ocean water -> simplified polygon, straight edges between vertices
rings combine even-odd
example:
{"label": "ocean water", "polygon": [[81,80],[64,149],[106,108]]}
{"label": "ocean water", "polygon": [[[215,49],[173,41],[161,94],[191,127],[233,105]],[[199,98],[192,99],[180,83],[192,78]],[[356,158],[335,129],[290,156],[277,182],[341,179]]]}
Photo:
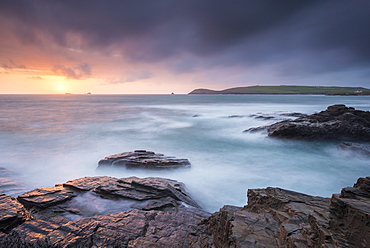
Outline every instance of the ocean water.
{"label": "ocean water", "polygon": [[[246,192],[248,188],[279,187],[313,195],[329,197],[334,193],[340,192],[341,188],[353,185],[358,177],[370,176],[370,160],[358,155],[338,151],[336,147],[340,141],[320,142],[311,142],[271,139],[264,133],[242,133],[245,129],[266,125],[288,118],[283,114],[295,112],[309,114],[325,110],[327,106],[334,104],[344,104],[363,110],[370,111],[370,96],[265,95],[0,95],[0,177],[5,184],[0,191],[16,196],[21,193],[39,187],[48,187],[80,177],[102,175],[121,177],[137,176],[142,177],[154,176],[178,180],[184,183],[194,199],[207,211],[216,211],[225,204],[242,206],[247,203]],[[129,170],[103,171],[96,171],[98,161],[106,156],[137,149],[144,149],[179,158],[187,158],[192,163],[192,168],[166,171]],[[259,116],[268,116],[272,119],[255,118]]]}

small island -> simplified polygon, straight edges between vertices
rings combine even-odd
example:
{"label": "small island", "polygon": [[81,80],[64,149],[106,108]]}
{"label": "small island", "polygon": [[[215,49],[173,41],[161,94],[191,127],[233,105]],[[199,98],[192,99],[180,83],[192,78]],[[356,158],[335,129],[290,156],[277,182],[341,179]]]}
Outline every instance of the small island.
{"label": "small island", "polygon": [[343,87],[311,86],[295,86],[282,85],[278,86],[256,86],[238,87],[221,90],[199,89],[195,89],[188,94],[293,94],[299,94],[312,95],[310,94],[319,95],[370,95],[370,89],[362,87]]}

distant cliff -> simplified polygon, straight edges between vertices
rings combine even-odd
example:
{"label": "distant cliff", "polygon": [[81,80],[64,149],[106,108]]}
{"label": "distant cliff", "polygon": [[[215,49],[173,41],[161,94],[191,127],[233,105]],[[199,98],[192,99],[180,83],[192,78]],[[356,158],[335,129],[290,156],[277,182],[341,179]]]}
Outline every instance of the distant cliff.
{"label": "distant cliff", "polygon": [[315,86],[250,86],[246,87],[236,87],[218,91],[214,90],[206,89],[196,89],[188,94],[312,94],[335,95],[370,95],[370,89],[365,88],[361,87],[337,87]]}

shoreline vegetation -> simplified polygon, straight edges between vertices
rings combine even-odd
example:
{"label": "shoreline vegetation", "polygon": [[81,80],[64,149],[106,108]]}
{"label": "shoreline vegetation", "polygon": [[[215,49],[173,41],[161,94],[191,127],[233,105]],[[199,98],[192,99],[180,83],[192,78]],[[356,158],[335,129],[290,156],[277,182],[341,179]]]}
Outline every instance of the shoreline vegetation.
{"label": "shoreline vegetation", "polygon": [[221,90],[201,89],[195,89],[187,94],[279,94],[300,95],[298,94],[310,95],[314,94],[321,95],[370,95],[370,89],[362,87],[347,87],[309,86],[289,86],[285,85],[275,86],[262,86],[256,85],[258,86],[237,87]]}

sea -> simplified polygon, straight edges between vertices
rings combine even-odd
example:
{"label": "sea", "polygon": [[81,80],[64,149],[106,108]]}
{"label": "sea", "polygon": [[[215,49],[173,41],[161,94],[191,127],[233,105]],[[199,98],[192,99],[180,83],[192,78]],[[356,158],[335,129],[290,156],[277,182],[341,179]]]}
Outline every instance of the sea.
{"label": "sea", "polygon": [[[277,187],[317,196],[330,197],[334,193],[339,193],[341,188],[353,185],[359,177],[370,176],[370,160],[362,155],[342,151],[337,148],[341,141],[310,141],[284,140],[267,137],[266,132],[249,133],[243,131],[249,128],[263,126],[291,118],[294,113],[312,114],[326,109],[328,105],[343,104],[362,110],[370,111],[370,96],[279,95],[93,95],[0,95],[0,192],[16,196],[24,192],[41,187],[50,187],[70,180],[89,176],[136,177],[159,177],[177,180],[184,183],[189,193],[206,211],[215,212],[224,205],[243,206],[247,204],[247,190],[255,188]],[[191,164],[190,168],[167,170],[131,170],[123,168],[109,171],[97,170],[98,161],[106,156],[124,152],[133,151],[138,149],[152,151],[169,156],[188,159]]]}

